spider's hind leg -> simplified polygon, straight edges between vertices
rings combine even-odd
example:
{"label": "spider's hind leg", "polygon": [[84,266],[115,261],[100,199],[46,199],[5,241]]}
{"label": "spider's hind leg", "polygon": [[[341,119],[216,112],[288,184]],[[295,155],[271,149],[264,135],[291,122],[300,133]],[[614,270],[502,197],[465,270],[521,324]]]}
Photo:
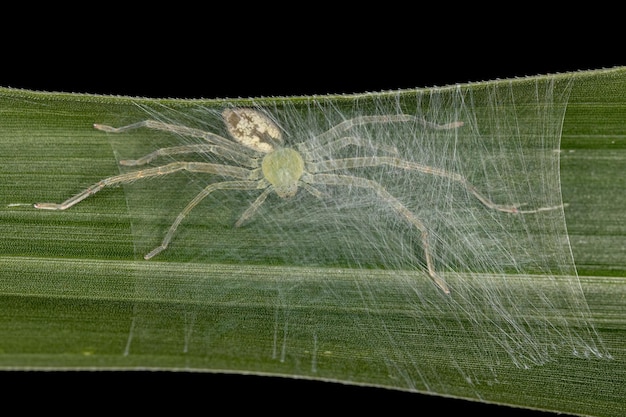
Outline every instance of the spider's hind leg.
{"label": "spider's hind leg", "polygon": [[197,195],[187,205],[178,215],[173,223],[170,227],[161,244],[145,255],[143,258],[147,260],[152,258],[167,248],[178,227],[190,212],[205,198],[214,191],[221,190],[249,190],[258,188],[260,184],[258,181],[225,181],[223,182],[210,184],[206,187]]}
{"label": "spider's hind leg", "polygon": [[159,157],[183,154],[188,154],[192,153],[199,154],[211,154],[231,161],[243,166],[251,168],[258,168],[259,164],[258,159],[252,158],[243,153],[238,153],[216,145],[208,144],[192,144],[165,148],[161,148],[135,160],[121,160],[119,165],[128,166],[139,166],[148,164]]}

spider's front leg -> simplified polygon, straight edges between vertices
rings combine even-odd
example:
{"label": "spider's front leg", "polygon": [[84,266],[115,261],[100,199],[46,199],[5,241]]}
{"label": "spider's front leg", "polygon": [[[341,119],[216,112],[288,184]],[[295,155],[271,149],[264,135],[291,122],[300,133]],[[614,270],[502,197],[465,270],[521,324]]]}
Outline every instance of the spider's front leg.
{"label": "spider's front leg", "polygon": [[306,174],[303,178],[304,182],[311,184],[338,185],[338,186],[357,187],[373,190],[379,197],[390,205],[397,213],[403,217],[420,232],[424,255],[428,273],[434,284],[445,294],[450,294],[450,290],[445,280],[436,273],[430,252],[429,235],[428,231],[424,223],[420,220],[396,198],[387,191],[377,182],[364,178],[351,176],[332,174]]}
{"label": "spider's front leg", "polygon": [[421,164],[396,157],[378,156],[370,156],[321,161],[307,164],[307,170],[312,173],[318,173],[338,170],[382,166],[388,166],[394,168],[417,172],[438,177],[447,178],[462,186],[484,205],[487,208],[502,212],[516,214],[532,214],[544,211],[548,211],[560,209],[567,205],[561,205],[549,206],[525,210],[519,210],[523,204],[514,204],[510,205],[502,204],[498,204],[494,202],[481,192],[463,176],[457,173],[447,171],[443,169]]}
{"label": "spider's front leg", "polygon": [[373,143],[369,140],[356,136],[346,136],[326,143],[321,144],[317,141],[309,141],[300,143],[296,146],[299,152],[301,152],[305,160],[312,161],[330,157],[342,149],[352,145],[370,151],[381,151],[389,155],[397,156],[399,153],[397,147],[390,145]]}
{"label": "spider's front leg", "polygon": [[440,124],[424,119],[426,118],[405,114],[389,114],[387,115],[364,115],[345,120],[328,130],[317,136],[318,139],[325,140],[334,137],[355,127],[366,125],[382,125],[394,123],[416,123],[430,129],[437,130],[451,130],[459,128],[464,125],[464,121],[456,121],[444,124]]}

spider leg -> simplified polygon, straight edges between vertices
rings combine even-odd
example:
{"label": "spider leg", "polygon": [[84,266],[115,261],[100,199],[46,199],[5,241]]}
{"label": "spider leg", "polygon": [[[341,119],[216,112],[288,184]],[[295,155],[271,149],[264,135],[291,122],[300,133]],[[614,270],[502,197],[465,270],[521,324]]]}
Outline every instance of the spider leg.
{"label": "spider leg", "polygon": [[259,196],[241,216],[235,224],[235,227],[240,227],[250,218],[254,215],[258,209],[266,199],[269,194],[273,191],[273,187],[265,180],[261,180],[258,188],[266,188]]}
{"label": "spider leg", "polygon": [[71,207],[106,187],[133,182],[140,179],[149,178],[166,175],[179,171],[183,171],[214,174],[248,180],[253,180],[258,178],[258,171],[245,168],[224,165],[195,162],[174,162],[169,164],[158,167],[141,170],[122,174],[106,178],[100,181],[68,199],[60,204],[54,203],[37,203],[33,206],[38,209],[55,210],[64,210]]}
{"label": "spider leg", "polygon": [[140,128],[145,128],[177,134],[184,136],[194,137],[202,139],[208,142],[230,150],[234,152],[254,152],[249,149],[235,142],[216,134],[198,129],[188,127],[175,124],[166,123],[152,120],[151,119],[116,128],[111,126],[100,124],[93,124],[94,128],[109,133],[121,133]]}
{"label": "spider leg", "polygon": [[324,144],[320,144],[316,141],[309,141],[300,143],[296,145],[297,149],[303,154],[305,160],[318,160],[335,154],[341,149],[348,146],[353,145],[371,150],[380,150],[389,154],[397,155],[398,151],[396,147],[382,144],[376,144],[357,136],[346,136]]}
{"label": "spider leg", "polygon": [[472,194],[486,207],[495,210],[508,213],[516,213],[527,214],[534,213],[562,208],[563,205],[552,206],[526,210],[519,210],[519,205],[503,205],[497,204],[484,195],[472,184],[464,177],[456,173],[394,157],[374,156],[370,157],[350,158],[317,162],[307,164],[307,171],[311,173],[325,172],[342,169],[382,166],[387,166],[447,178],[459,184]]}
{"label": "spider leg", "polygon": [[336,125],[330,129],[317,136],[318,140],[324,140],[338,136],[341,133],[358,126],[370,124],[380,124],[406,122],[414,122],[431,129],[438,130],[446,130],[455,129],[464,125],[463,121],[457,121],[445,124],[438,124],[427,120],[421,117],[404,114],[396,114],[394,115],[372,115],[360,116],[346,120]]}
{"label": "spider leg", "polygon": [[308,192],[315,197],[319,199],[323,199],[328,196],[327,194],[304,182],[300,182],[298,186],[301,186]]}
{"label": "spider leg", "polygon": [[[268,185],[266,181],[261,180],[259,181],[228,181],[210,184],[206,187],[188,203],[186,207],[180,212],[173,223],[170,227],[161,244],[144,256],[144,259],[148,260],[155,256],[167,248],[175,232],[180,224],[191,211],[195,207],[205,198],[214,191],[226,189],[233,190],[250,190],[265,187]],[[262,195],[268,193],[267,188]]]}
{"label": "spider leg", "polygon": [[444,279],[438,276],[435,271],[430,252],[429,237],[428,231],[423,222],[419,219],[397,199],[386,190],[379,183],[365,178],[333,174],[318,174],[314,175],[308,174],[302,179],[308,183],[366,188],[374,191],[385,201],[399,214],[420,231],[424,254],[429,275],[436,286],[446,294],[451,293]]}
{"label": "spider leg", "polygon": [[[252,204],[241,216],[236,223],[234,227],[239,227],[241,226],[254,215],[260,206],[261,206],[268,196],[275,189],[265,180],[261,180],[266,185],[261,185],[257,188],[263,188],[267,187]],[[308,184],[304,182],[300,182],[299,185],[303,187],[307,191],[314,196],[321,199],[325,196],[325,194]]]}
{"label": "spider leg", "polygon": [[139,166],[147,164],[160,157],[179,154],[198,153],[209,153],[226,158],[238,164],[252,168],[257,168],[259,165],[258,159],[250,157],[239,152],[235,152],[231,150],[217,145],[207,144],[196,144],[194,145],[185,145],[173,147],[162,148],[148,154],[136,160],[121,160],[119,165],[128,166]]}

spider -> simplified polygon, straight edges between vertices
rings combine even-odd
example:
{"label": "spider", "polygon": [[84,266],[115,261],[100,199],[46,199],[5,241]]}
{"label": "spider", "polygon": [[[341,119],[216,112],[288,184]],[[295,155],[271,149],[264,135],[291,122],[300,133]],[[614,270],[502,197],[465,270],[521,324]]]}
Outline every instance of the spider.
{"label": "spider", "polygon": [[[372,191],[420,233],[427,271],[434,284],[445,294],[451,293],[447,284],[435,271],[430,250],[428,229],[420,219],[376,181],[358,176],[333,173],[338,170],[383,166],[447,178],[463,187],[488,208],[507,213],[530,213],[554,208],[520,211],[516,205],[498,205],[482,194],[464,177],[456,173],[402,159],[383,146],[375,146],[361,137],[349,135],[349,130],[360,125],[414,122],[431,129],[456,129],[464,125],[461,121],[441,125],[407,114],[359,116],[342,122],[316,136],[317,141],[303,142],[292,147],[285,146],[281,129],[268,115],[257,109],[249,108],[226,108],[221,115],[231,139],[204,130],[153,120],[146,120],[117,128],[101,124],[94,124],[94,128],[104,132],[119,133],[139,128],[145,128],[204,139],[204,143],[161,148],[138,159],[119,161],[122,166],[143,166],[162,156],[181,154],[213,154],[231,162],[227,164],[177,161],[154,167],[146,168],[105,178],[61,203],[36,203],[34,208],[49,210],[66,210],[106,187],[128,183],[141,179],[167,175],[180,171],[220,175],[233,179],[209,184],[187,204],[175,219],[159,245],[143,257],[148,261],[168,247],[178,227],[188,214],[206,197],[217,190],[263,190],[234,224],[238,228],[251,218],[272,192],[285,199],[293,197],[301,188],[317,198],[325,198],[315,185],[357,187]],[[330,159],[335,152],[350,145],[375,150],[380,149],[390,154]]]}

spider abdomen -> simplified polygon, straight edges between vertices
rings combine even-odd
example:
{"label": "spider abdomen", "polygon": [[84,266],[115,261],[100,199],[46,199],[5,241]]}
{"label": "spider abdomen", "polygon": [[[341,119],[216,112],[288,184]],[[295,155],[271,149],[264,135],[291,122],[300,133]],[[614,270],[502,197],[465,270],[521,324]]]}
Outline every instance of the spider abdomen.
{"label": "spider abdomen", "polygon": [[293,149],[289,148],[280,148],[264,156],[262,163],[262,171],[265,178],[274,188],[276,192],[280,197],[285,198],[291,197],[296,194],[298,187],[298,183],[304,172],[304,162],[300,153]]}

